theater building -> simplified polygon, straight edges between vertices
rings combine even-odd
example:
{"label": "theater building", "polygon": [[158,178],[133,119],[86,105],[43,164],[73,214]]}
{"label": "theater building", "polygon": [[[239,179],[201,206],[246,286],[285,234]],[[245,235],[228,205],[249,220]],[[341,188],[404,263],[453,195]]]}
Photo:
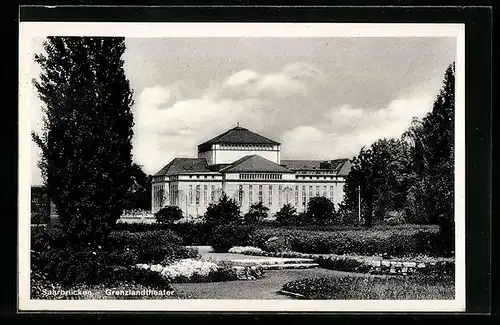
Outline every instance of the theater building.
{"label": "theater building", "polygon": [[237,126],[199,145],[197,158],[175,158],[153,176],[152,189],[152,211],[156,213],[162,206],[175,205],[182,209],[184,215],[193,218],[203,215],[211,202],[216,202],[223,192],[240,204],[242,213],[247,212],[252,204],[261,202],[270,209],[269,216],[273,215],[286,203],[293,205],[299,212],[304,211],[310,198],[316,196],[328,197],[337,207],[343,198],[343,186],[351,165],[348,159],[318,160],[289,160],[281,159],[280,152],[281,144],[242,127]]}

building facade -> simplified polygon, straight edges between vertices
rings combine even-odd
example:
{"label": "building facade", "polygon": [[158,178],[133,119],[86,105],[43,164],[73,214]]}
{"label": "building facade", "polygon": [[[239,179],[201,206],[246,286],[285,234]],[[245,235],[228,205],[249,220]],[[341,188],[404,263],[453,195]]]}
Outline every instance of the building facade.
{"label": "building facade", "polygon": [[350,169],[349,159],[321,160],[281,160],[280,153],[281,144],[244,128],[238,126],[198,146],[198,158],[175,158],[153,176],[152,189],[152,213],[156,212],[162,207],[170,205],[179,206],[187,218],[196,218],[202,216],[211,202],[216,202],[224,192],[240,204],[242,213],[247,212],[252,204],[261,202],[270,209],[269,216],[273,215],[288,203],[295,207],[299,212],[305,210],[309,199],[315,196],[323,196],[329,199],[337,206],[343,200],[345,179]]}

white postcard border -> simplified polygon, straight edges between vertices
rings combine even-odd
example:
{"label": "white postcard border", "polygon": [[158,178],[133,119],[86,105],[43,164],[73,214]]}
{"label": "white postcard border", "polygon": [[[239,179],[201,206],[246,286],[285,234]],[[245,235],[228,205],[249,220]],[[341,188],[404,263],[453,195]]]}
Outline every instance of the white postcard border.
{"label": "white postcard border", "polygon": [[[443,311],[454,312],[465,311],[465,24],[372,24],[288,23],[98,23],[56,22],[21,22],[19,26],[19,140],[18,255],[19,276],[18,281],[18,307],[20,312],[27,311],[228,311],[241,312],[250,311],[307,312],[439,312]],[[30,150],[31,144],[30,107],[29,98],[23,95],[23,89],[29,86],[28,73],[29,62],[22,61],[22,54],[29,50],[30,38],[48,36],[113,36],[136,37],[453,37],[457,37],[455,115],[455,211],[456,251],[455,261],[456,269],[455,300],[367,300],[356,301],[334,300],[143,300],[30,300],[30,294],[30,176]]]}

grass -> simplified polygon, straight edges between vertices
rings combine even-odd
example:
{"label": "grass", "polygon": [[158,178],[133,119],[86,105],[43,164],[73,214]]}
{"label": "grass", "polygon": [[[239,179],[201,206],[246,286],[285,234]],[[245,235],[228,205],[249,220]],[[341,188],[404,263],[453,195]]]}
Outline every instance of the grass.
{"label": "grass", "polygon": [[337,277],[309,278],[286,283],[283,287],[282,290],[302,295],[307,299],[320,300],[328,299],[343,300],[415,300],[454,299],[455,292],[454,285],[454,281],[452,277],[395,276],[349,276]]}

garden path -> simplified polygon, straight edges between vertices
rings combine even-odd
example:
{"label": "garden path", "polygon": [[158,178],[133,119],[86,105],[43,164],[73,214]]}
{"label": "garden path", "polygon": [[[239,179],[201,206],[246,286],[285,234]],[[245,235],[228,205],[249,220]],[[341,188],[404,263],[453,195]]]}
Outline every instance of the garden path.
{"label": "garden path", "polygon": [[265,277],[255,280],[248,280],[204,283],[191,283],[173,284],[174,289],[181,299],[255,299],[278,300],[292,299],[291,297],[285,296],[277,293],[285,283],[305,278],[326,276],[330,277],[343,275],[344,276],[349,273],[317,268],[310,269],[269,270],[265,272]]}

